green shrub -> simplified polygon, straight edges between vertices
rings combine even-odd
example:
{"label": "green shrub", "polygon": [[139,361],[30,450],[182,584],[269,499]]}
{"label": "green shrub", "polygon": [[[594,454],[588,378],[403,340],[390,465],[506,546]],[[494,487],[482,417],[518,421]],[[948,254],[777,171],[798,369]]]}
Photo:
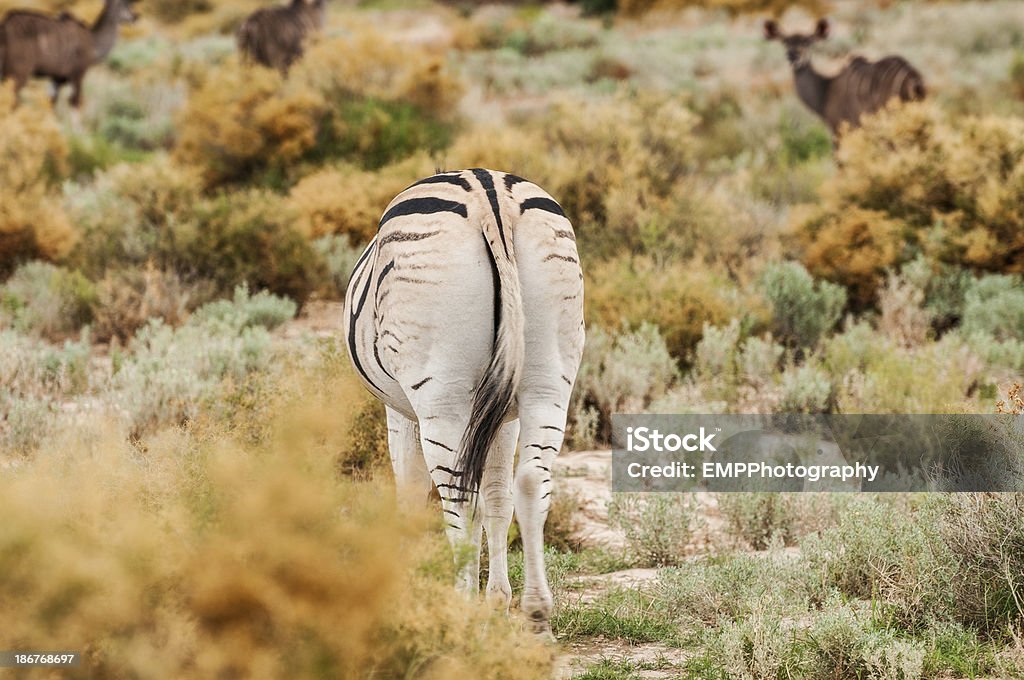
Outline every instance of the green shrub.
{"label": "green shrub", "polygon": [[[569,411],[573,423],[573,440],[576,445],[591,445],[597,442],[609,442],[611,434],[611,414],[617,412],[639,412],[654,399],[664,393],[678,377],[678,370],[654,324],[644,323],[636,331],[623,331],[617,335],[612,335],[600,327],[590,328],[582,362],[578,373]],[[580,426],[588,423],[593,426],[594,430]]]}
{"label": "green shrub", "polygon": [[806,364],[798,366],[791,366],[782,374],[780,410],[785,413],[824,413],[832,411],[832,385],[827,372],[816,366]]}
{"label": "green shrub", "polygon": [[340,300],[344,298],[353,269],[364,248],[362,245],[354,246],[350,244],[350,237],[336,234],[324,236],[313,241],[313,247],[323,261],[327,271],[331,289],[328,293],[330,297]]}
{"label": "green shrub", "polygon": [[949,618],[990,633],[999,633],[1024,622],[1024,603],[1019,595],[1024,578],[1024,502],[1019,494],[981,494],[949,494],[935,498],[933,510],[943,545],[951,554],[956,573],[945,585],[950,598]]}
{"label": "green shrub", "polygon": [[806,611],[816,590],[813,576],[802,563],[792,561],[781,553],[772,552],[762,555],[734,553],[719,556],[706,556],[660,571],[656,591],[662,604],[683,629],[696,630],[746,620],[760,611],[772,611],[779,617],[797,615]]}
{"label": "green shrub", "polygon": [[1015,340],[1024,340],[1024,281],[1020,276],[990,275],[979,278],[966,291],[962,327],[964,335],[986,334],[998,341]]}
{"label": "green shrub", "polygon": [[109,401],[122,407],[121,417],[132,436],[137,438],[167,426],[179,426],[194,421],[208,402],[218,398],[224,379],[243,384],[249,375],[273,367],[270,334],[261,326],[234,326],[221,320],[244,321],[246,314],[205,313],[200,309],[197,318],[175,330],[159,321],[152,321],[135,335],[130,353],[122,359],[110,385]]}
{"label": "green shrub", "polygon": [[644,494],[617,494],[608,505],[609,525],[624,532],[630,553],[639,566],[662,566],[680,564],[692,550],[695,534],[702,524],[698,500],[688,495],[664,493]]}
{"label": "green shrub", "polygon": [[796,527],[798,520],[799,505],[793,495],[778,493],[734,493],[732,494],[719,494],[717,498],[718,506],[726,520],[729,533],[757,550],[765,550],[776,538],[786,544],[792,544],[796,537]]}
{"label": "green shrub", "polygon": [[645,322],[654,324],[660,329],[669,352],[679,362],[685,362],[700,340],[706,324],[721,325],[738,316],[746,329],[759,323],[760,310],[737,290],[735,284],[702,263],[676,261],[662,263],[651,257],[622,256],[585,267],[586,289],[585,311],[588,324],[599,324],[607,328],[616,328],[624,324],[634,328]]}
{"label": "green shrub", "polygon": [[810,567],[818,573],[824,587],[836,589],[847,597],[878,601],[881,610],[879,615],[910,628],[920,627],[928,615],[952,614],[950,580],[958,578],[954,563],[939,535],[937,526],[924,515],[911,513],[894,504],[882,503],[871,498],[852,497],[838,510],[839,524],[804,539],[802,546]]}
{"label": "green shrub", "polygon": [[799,263],[785,262],[769,265],[762,276],[761,283],[763,294],[771,309],[773,331],[777,337],[796,348],[814,348],[823,336],[834,328],[840,317],[846,302],[846,295],[841,287],[822,281],[816,282]]}
{"label": "green shrub", "polygon": [[206,325],[220,323],[235,331],[258,326],[272,330],[294,317],[296,312],[296,306],[293,301],[273,295],[264,290],[251,296],[246,286],[242,285],[235,289],[233,299],[212,302],[199,309],[192,317],[192,322]]}
{"label": "green shrub", "polygon": [[293,228],[291,215],[285,210],[281,200],[267,193],[255,191],[226,194],[198,205],[193,220],[175,233],[174,249],[170,254],[173,267],[189,277],[213,282],[220,291],[232,291],[239,285],[247,284],[254,290],[264,289],[303,302],[327,279],[325,266],[310,243]]}
{"label": "green shrub", "polygon": [[93,307],[97,301],[96,287],[77,270],[73,271],[47,263],[35,261],[21,266],[14,273],[0,288],[0,321],[5,321],[19,331],[49,338],[61,338],[77,332],[93,319]]}

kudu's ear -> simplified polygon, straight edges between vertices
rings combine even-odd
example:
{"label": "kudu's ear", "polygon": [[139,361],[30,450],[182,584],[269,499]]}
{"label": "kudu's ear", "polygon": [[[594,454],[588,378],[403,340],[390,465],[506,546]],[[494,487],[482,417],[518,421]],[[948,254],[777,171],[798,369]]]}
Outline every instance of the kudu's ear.
{"label": "kudu's ear", "polygon": [[764,36],[766,40],[777,40],[780,36],[777,22],[769,19],[764,22]]}
{"label": "kudu's ear", "polygon": [[830,26],[828,19],[822,18],[817,21],[814,36],[819,39],[825,39],[829,36]]}

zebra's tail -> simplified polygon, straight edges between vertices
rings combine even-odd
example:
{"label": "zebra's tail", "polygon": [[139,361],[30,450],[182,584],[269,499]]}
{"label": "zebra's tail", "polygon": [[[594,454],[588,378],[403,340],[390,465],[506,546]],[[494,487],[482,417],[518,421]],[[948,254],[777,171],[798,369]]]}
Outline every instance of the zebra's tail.
{"label": "zebra's tail", "polygon": [[495,336],[491,359],[475,391],[470,421],[461,443],[457,466],[462,473],[463,494],[479,490],[488,453],[516,398],[522,371],[524,351],[524,318],[522,296],[512,243],[506,240],[498,227],[499,213],[495,209],[495,220],[488,220],[482,232],[490,258],[495,288],[494,295]]}

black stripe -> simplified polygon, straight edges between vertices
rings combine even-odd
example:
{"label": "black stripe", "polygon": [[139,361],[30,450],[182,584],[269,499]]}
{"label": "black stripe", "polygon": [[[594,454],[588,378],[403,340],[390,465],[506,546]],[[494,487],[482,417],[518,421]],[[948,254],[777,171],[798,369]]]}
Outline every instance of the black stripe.
{"label": "black stripe", "polygon": [[481,169],[473,169],[472,171],[484,189],[489,201],[507,259],[509,257],[509,253],[503,224],[500,213],[500,208],[497,193],[495,189],[492,176],[487,170]]}
{"label": "black stripe", "polygon": [[419,382],[413,385],[412,385],[411,389],[416,390],[420,388],[425,384],[432,379],[431,377],[427,377]]}
{"label": "black stripe", "polygon": [[381,394],[385,395],[386,393],[372,381],[360,362],[356,346],[356,322],[365,304],[368,294],[372,278],[367,276],[365,285],[362,291],[358,305],[350,312],[348,341],[351,357],[354,365],[365,381]]}
{"label": "black stripe", "polygon": [[346,289],[351,286],[355,277],[359,271],[361,266],[372,252],[374,252],[376,244],[374,239],[367,247],[354,266],[348,282],[346,286]]}
{"label": "black stripe", "polygon": [[551,491],[549,491],[540,498],[542,499],[547,498],[551,495]]}
{"label": "black stripe", "polygon": [[537,448],[541,450],[548,450],[557,451],[558,449],[553,446],[544,446],[537,444],[530,444],[524,448]]}
{"label": "black stripe", "polygon": [[520,206],[521,215],[530,209],[538,209],[558,215],[565,218],[564,212],[557,202],[547,197],[535,197],[525,200]]}
{"label": "black stripe", "polygon": [[409,187],[410,188],[421,185],[428,184],[449,184],[459,186],[468,192],[472,190],[470,183],[460,174],[439,174],[419,180]]}
{"label": "black stripe", "polygon": [[485,243],[485,247],[488,252],[493,284],[493,345],[497,345],[499,328],[501,316],[500,298],[501,296],[501,283],[496,261],[493,253],[487,240],[486,235],[482,234]]}
{"label": "black stripe", "polygon": [[514,185],[519,183],[528,182],[524,178],[511,174],[506,174],[504,178],[504,183],[508,191],[511,191]]}
{"label": "black stripe", "polygon": [[563,432],[565,431],[561,428],[556,426],[552,426],[548,425],[549,426],[542,426],[538,429],[545,429],[554,430],[559,432]]}
{"label": "black stripe", "polygon": [[434,214],[444,212],[451,212],[467,218],[468,212],[465,204],[434,197],[424,197],[408,199],[399,203],[386,212],[378,226],[378,230],[390,220],[397,217],[419,214]]}
{"label": "black stripe", "polygon": [[[383,366],[380,356],[379,351],[378,345],[375,341],[373,347],[373,351],[375,360],[378,365],[381,369],[387,376],[393,380],[395,380],[394,376]],[[396,353],[397,355],[397,350],[391,348]]]}
{"label": "black stripe", "polygon": [[388,264],[383,267],[378,277],[377,283],[378,293],[381,284],[386,275],[394,269],[395,265],[395,260],[391,260]]}
{"label": "black stripe", "polygon": [[428,438],[424,438],[424,441],[435,445],[451,452],[454,452],[454,450],[448,446],[444,444],[434,440]]}
{"label": "black stripe", "polygon": [[382,246],[391,242],[404,242],[417,241],[432,237],[440,233],[438,229],[437,231],[422,233],[413,232],[393,231],[389,233],[383,238],[378,241],[378,246]]}
{"label": "black stripe", "polygon": [[431,473],[435,472],[439,470],[447,473],[453,476],[460,476],[464,473],[458,472],[450,468],[440,465],[436,465],[431,472]]}
{"label": "black stripe", "polygon": [[556,238],[566,238],[575,242],[576,240],[574,235],[572,231],[568,230],[555,230],[554,234]]}
{"label": "black stripe", "polygon": [[[566,376],[562,375],[563,376],[560,376],[568,385],[572,385],[572,381]],[[543,429],[545,428],[540,428]]]}
{"label": "black stripe", "polygon": [[450,514],[456,517],[460,517],[459,513],[453,510],[449,509],[443,509],[443,513],[445,513]]}

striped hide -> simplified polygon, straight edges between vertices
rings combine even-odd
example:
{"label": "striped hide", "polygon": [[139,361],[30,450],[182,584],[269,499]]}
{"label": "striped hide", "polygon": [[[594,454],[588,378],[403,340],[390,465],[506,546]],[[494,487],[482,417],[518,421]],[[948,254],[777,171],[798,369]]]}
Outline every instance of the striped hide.
{"label": "striped hide", "polygon": [[19,91],[33,77],[49,78],[54,85],[53,101],[57,99],[61,86],[69,83],[72,88],[71,103],[76,109],[80,107],[82,82],[88,69],[106,57],[115,45],[120,24],[134,22],[136,17],[128,0],[105,0],[104,8],[93,26],[88,26],[66,13],[53,17],[30,11],[16,10],[7,13],[0,22],[0,78],[14,81],[15,90]]}
{"label": "striped hide", "polygon": [[875,62],[856,56],[834,77],[825,76],[816,71],[810,61],[810,50],[815,43],[828,37],[829,25],[827,20],[821,18],[812,34],[781,34],[775,21],[767,21],[764,26],[766,39],[780,41],[785,48],[788,59],[792,65],[797,93],[801,100],[829,126],[836,143],[843,129],[859,127],[862,117],[881,109],[894,99],[901,101],[917,101],[926,97],[926,89],[921,74],[900,56],[889,56]]}
{"label": "striped hide", "polygon": [[278,70],[285,75],[290,68],[303,54],[305,42],[310,34],[322,29],[325,21],[325,0],[292,0],[290,5],[260,9],[249,16],[240,26],[237,32],[237,46],[244,57],[261,65]]}
{"label": "striped hide", "polygon": [[448,537],[454,546],[470,545],[475,556],[460,574],[459,587],[471,592],[477,589],[481,528],[486,530],[490,562],[487,595],[507,609],[511,596],[506,559],[506,539],[514,507],[520,525],[525,555],[525,585],[521,605],[539,632],[547,629],[553,601],[543,565],[543,528],[550,505],[552,462],[562,446],[567,410],[584,343],[582,276],[572,226],[557,203],[537,185],[509,173],[477,169],[438,174],[421,180],[398,195],[385,210],[377,234],[355,266],[346,295],[345,333],[353,365],[368,389],[386,404],[390,451],[402,506],[422,506],[435,486],[440,495]]}

